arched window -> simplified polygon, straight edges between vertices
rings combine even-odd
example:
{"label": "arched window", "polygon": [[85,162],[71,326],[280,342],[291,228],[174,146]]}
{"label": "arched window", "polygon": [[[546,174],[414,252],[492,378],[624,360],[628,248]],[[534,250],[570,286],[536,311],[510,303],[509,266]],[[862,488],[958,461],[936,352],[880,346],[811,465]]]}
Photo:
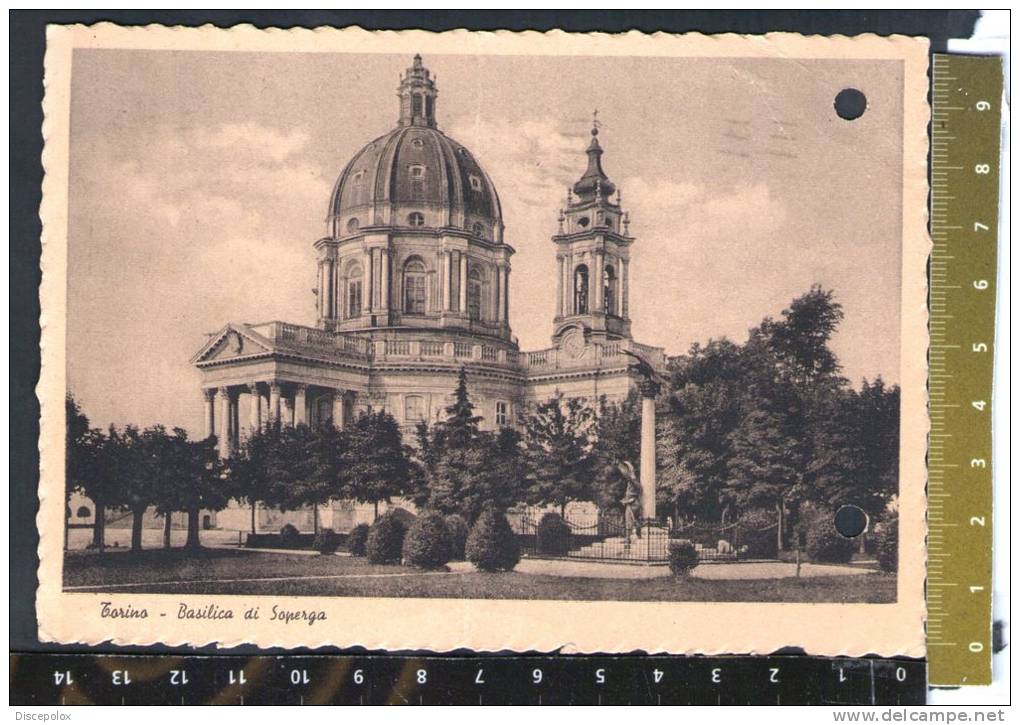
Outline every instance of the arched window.
{"label": "arched window", "polygon": [[358,231],[359,227],[359,221],[357,217],[353,217],[348,220],[346,227],[348,233],[354,233]]}
{"label": "arched window", "polygon": [[347,291],[347,318],[355,318],[361,315],[362,307],[362,295],[363,275],[362,266],[355,264],[349,268],[348,274]]}
{"label": "arched window", "polygon": [[414,94],[412,97],[412,116],[423,116],[423,100],[422,95],[418,94]]}
{"label": "arched window", "polygon": [[424,398],[419,395],[406,395],[405,400],[404,423],[414,423],[426,421],[425,412]]}
{"label": "arched window", "polygon": [[481,320],[482,294],[482,279],[480,271],[476,266],[469,267],[468,278],[467,303],[469,316],[472,320]]}
{"label": "arched window", "polygon": [[408,215],[407,221],[409,226],[416,227],[420,227],[425,225],[425,219],[423,214],[419,212],[414,212]]}
{"label": "arched window", "polygon": [[405,314],[426,314],[426,266],[419,260],[415,259],[408,262],[404,268],[404,304],[403,309]]}
{"label": "arched window", "polygon": [[588,306],[589,275],[587,266],[582,264],[575,269],[574,276],[574,292],[575,308],[574,313],[580,315],[588,313]]}
{"label": "arched window", "polygon": [[419,164],[414,164],[409,167],[411,198],[415,200],[422,200],[425,196],[425,191],[424,184],[426,173],[426,166]]}
{"label": "arched window", "polygon": [[91,510],[86,506],[82,506],[77,509],[76,516],[78,518],[87,518],[91,517]]}
{"label": "arched window", "polygon": [[618,314],[616,309],[617,289],[617,282],[615,272],[611,265],[606,265],[603,275],[603,295],[604,309],[607,314],[612,315]]}

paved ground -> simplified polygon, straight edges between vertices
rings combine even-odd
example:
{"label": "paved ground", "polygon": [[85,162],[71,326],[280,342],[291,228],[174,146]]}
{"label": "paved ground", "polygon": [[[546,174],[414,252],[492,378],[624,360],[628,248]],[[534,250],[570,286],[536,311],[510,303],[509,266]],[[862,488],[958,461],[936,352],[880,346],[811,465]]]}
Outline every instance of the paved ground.
{"label": "paved ground", "polygon": [[[796,564],[781,562],[751,562],[747,563],[729,563],[702,565],[695,569],[694,576],[701,579],[722,580],[753,580],[776,579],[796,577]],[[875,571],[865,567],[806,563],[801,565],[801,577],[817,577],[859,575],[864,575]]]}
{"label": "paved ground", "polygon": [[[520,573],[567,577],[603,579],[652,579],[671,576],[666,565],[637,565],[523,558],[514,570]],[[716,563],[699,566],[693,572],[694,578],[710,580],[762,580],[796,577],[796,564],[777,562],[752,562],[748,563]],[[801,564],[801,577],[813,577],[859,575],[868,574],[870,570],[865,568],[833,565]],[[452,571],[473,571],[473,566],[466,562],[458,562],[450,565]]]}

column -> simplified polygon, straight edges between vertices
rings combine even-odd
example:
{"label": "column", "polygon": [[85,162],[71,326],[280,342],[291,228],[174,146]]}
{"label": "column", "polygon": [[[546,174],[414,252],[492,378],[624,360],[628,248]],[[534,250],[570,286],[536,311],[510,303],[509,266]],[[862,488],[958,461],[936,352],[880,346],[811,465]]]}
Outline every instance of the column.
{"label": "column", "polygon": [[280,398],[281,418],[282,424],[286,426],[294,426],[294,407],[292,398],[286,395],[282,395]]}
{"label": "column", "polygon": [[281,407],[281,391],[279,383],[275,382],[269,382],[269,403],[268,420],[272,423],[276,423],[280,421]]}
{"label": "column", "polygon": [[562,282],[563,290],[562,304],[564,317],[570,317],[573,313],[573,255],[569,253],[564,256],[563,278]]}
{"label": "column", "polygon": [[604,282],[603,278],[604,272],[604,252],[601,250],[596,250],[593,256],[596,294],[593,300],[593,310],[599,312],[604,312]]}
{"label": "column", "polygon": [[324,291],[325,315],[328,319],[336,317],[333,305],[333,265],[332,261],[327,261],[324,266],[324,280],[325,284]]}
{"label": "column", "polygon": [[557,318],[563,316],[563,288],[564,276],[563,272],[564,268],[564,260],[561,255],[557,255],[557,291],[556,314]]}
{"label": "column", "polygon": [[373,306],[372,282],[373,278],[373,271],[372,264],[373,258],[371,249],[364,250],[364,257],[363,272],[364,276],[363,285],[363,313],[371,310]]}
{"label": "column", "polygon": [[498,289],[497,306],[497,320],[501,323],[506,322],[506,309],[505,298],[507,290],[506,283],[506,279],[504,274],[505,268],[505,263],[500,263],[497,267],[496,281]]}
{"label": "column", "polygon": [[229,401],[231,416],[231,434],[230,449],[232,452],[238,450],[240,446],[240,415],[239,410],[240,394],[233,395]]}
{"label": "column", "polygon": [[467,255],[463,252],[460,253],[459,288],[459,310],[462,314],[467,312],[467,284],[468,264]]}
{"label": "column", "polygon": [[215,434],[215,408],[214,403],[216,391],[213,389],[203,389],[204,409],[204,439],[208,439]]}
{"label": "column", "polygon": [[452,302],[452,255],[451,251],[447,250],[443,252],[443,274],[442,307],[443,311],[450,311]]}
{"label": "column", "polygon": [[307,385],[298,385],[294,397],[294,425],[308,424]]}
{"label": "column", "polygon": [[380,257],[381,265],[380,278],[380,307],[384,310],[388,310],[390,303],[390,254],[388,249],[380,249]]}
{"label": "column", "polygon": [[588,283],[588,309],[589,313],[596,311],[597,287],[595,254],[594,252],[588,252],[586,261],[589,275]]}
{"label": "column", "polygon": [[653,380],[645,380],[638,384],[642,399],[641,416],[640,451],[640,477],[642,508],[642,516],[646,519],[654,519],[656,515],[656,457],[655,444],[656,440],[655,421],[655,398],[659,391],[659,384]]}
{"label": "column", "polygon": [[262,425],[261,416],[261,397],[257,383],[249,383],[249,389],[250,401],[249,422],[250,434],[253,434],[260,430]]}
{"label": "column", "polygon": [[621,293],[620,291],[621,298],[619,306],[622,317],[628,318],[629,282],[629,277],[628,273],[629,267],[629,261],[626,259],[621,259],[620,263],[621,267],[620,283]]}
{"label": "column", "polygon": [[231,415],[229,393],[228,388],[223,387],[218,389],[217,393],[218,413],[218,431],[217,433],[219,454],[222,459],[230,458],[230,423]]}
{"label": "column", "polygon": [[342,430],[346,427],[346,420],[344,419],[345,409],[344,405],[345,395],[345,391],[341,390],[335,390],[333,400],[332,412],[334,426]]}
{"label": "column", "polygon": [[320,319],[325,317],[324,308],[324,298],[325,292],[323,282],[323,268],[324,266],[322,260],[319,260],[317,267],[317,279],[316,304],[318,315]]}
{"label": "column", "polygon": [[509,276],[510,270],[509,265],[504,265],[502,269],[503,308],[503,319],[508,322],[509,318],[509,297],[510,293],[509,286]]}
{"label": "column", "polygon": [[339,257],[333,264],[332,273],[332,292],[333,317],[340,319],[343,315],[343,288],[340,270],[341,266]]}

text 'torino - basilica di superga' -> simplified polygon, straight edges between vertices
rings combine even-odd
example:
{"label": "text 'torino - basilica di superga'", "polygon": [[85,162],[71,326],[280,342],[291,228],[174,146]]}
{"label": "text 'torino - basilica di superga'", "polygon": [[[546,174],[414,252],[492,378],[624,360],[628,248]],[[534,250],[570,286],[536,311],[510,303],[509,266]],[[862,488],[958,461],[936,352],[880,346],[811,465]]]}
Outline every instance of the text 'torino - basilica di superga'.
{"label": "text 'torino - basilica di superga'", "polygon": [[[625,349],[637,353],[659,370],[665,365],[663,350],[636,343],[631,337],[628,266],[634,239],[616,187],[602,169],[598,127],[592,129],[585,171],[568,194],[549,253],[555,253],[557,294],[551,348],[521,352],[508,322],[512,245],[506,240],[498,191],[471,152],[437,128],[437,86],[418,55],[399,81],[399,119],[395,128],[364,146],[341,171],[329,199],[326,235],[317,241],[316,327],[277,321],[254,324],[231,322],[215,333],[192,359],[203,380],[205,435],[217,435],[223,456],[230,456],[249,431],[278,418],[283,424],[345,423],[363,411],[385,409],[408,430],[420,421],[439,421],[452,400],[459,370],[466,369],[470,397],[485,429],[513,425],[522,409],[555,396],[620,399],[638,384]],[[322,523],[344,531],[363,517],[356,506],[337,504],[322,512]],[[259,527],[278,527],[282,521],[305,523],[300,512],[262,511]],[[217,524],[245,527],[248,513],[229,509],[217,515]]]}

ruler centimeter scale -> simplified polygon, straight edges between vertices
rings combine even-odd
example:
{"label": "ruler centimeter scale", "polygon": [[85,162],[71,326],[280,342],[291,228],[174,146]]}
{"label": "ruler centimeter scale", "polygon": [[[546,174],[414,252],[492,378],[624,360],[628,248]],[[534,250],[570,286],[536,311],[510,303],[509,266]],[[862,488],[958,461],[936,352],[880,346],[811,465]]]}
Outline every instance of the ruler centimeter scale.
{"label": "ruler centimeter scale", "polygon": [[18,705],[132,705],[155,704],[302,705],[325,704],[352,705],[412,704],[625,705],[923,705],[928,690],[923,659],[854,658],[793,656],[518,656],[282,655],[255,656],[24,654],[10,656],[11,704]]}
{"label": "ruler centimeter scale", "polygon": [[931,232],[933,247],[930,259],[929,317],[930,337],[929,361],[930,431],[928,458],[928,575],[927,582],[929,683],[934,686],[978,685],[991,683],[992,513],[992,388],[998,225],[999,157],[1002,74],[1000,58],[934,55],[932,73]]}

